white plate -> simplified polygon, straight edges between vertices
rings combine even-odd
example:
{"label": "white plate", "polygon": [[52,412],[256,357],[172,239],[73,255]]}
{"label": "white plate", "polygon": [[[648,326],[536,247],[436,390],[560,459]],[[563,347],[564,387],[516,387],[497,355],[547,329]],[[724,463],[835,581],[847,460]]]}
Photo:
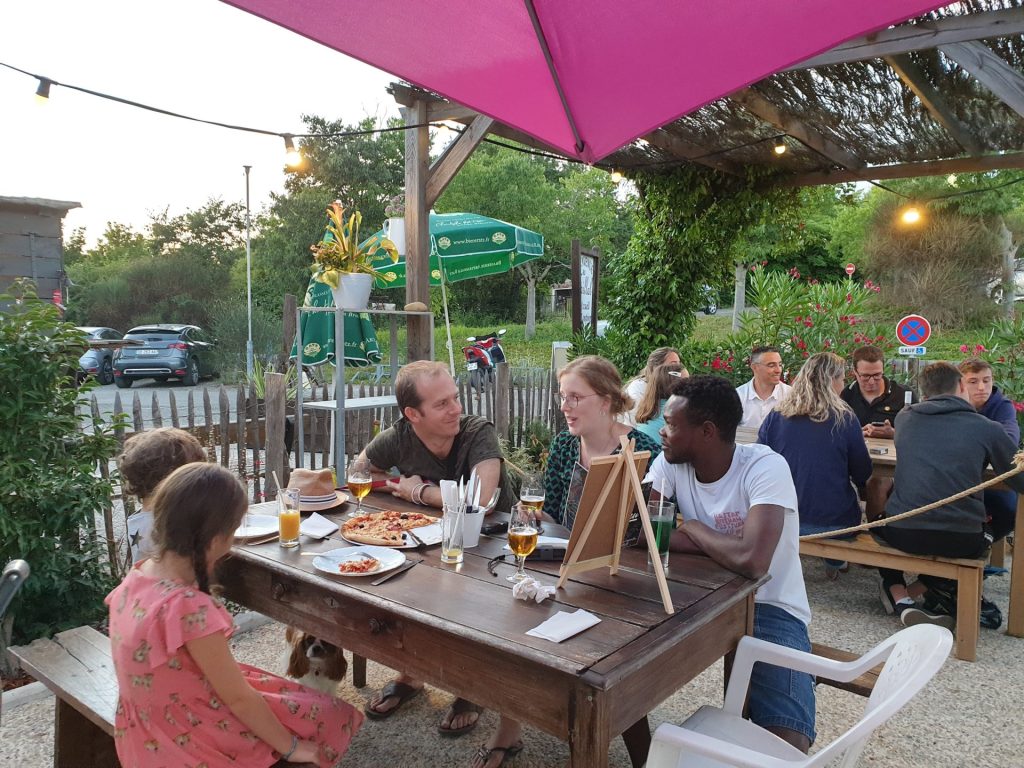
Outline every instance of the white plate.
{"label": "white plate", "polygon": [[[442,534],[440,522],[432,525],[422,526],[412,530],[422,541],[427,546],[441,543]],[[393,547],[384,547],[392,550],[413,549],[419,546],[417,542],[409,536],[408,531],[403,532],[404,540],[404,544]],[[348,539],[341,532],[341,538],[353,544],[358,544],[358,543]],[[359,546],[369,546],[360,544]]]}
{"label": "white plate", "polygon": [[[314,557],[312,564],[319,571],[335,576],[363,576],[380,574],[394,569],[406,562],[406,555],[392,548],[366,545],[360,545],[354,547],[337,549],[322,553]],[[340,573],[338,569],[339,563],[359,557],[370,556],[380,560],[379,565],[376,569],[363,573]]]}
{"label": "white plate", "polygon": [[276,516],[259,514],[249,514],[244,517],[241,524],[234,534],[235,538],[261,538],[273,534],[278,533],[278,522]]}

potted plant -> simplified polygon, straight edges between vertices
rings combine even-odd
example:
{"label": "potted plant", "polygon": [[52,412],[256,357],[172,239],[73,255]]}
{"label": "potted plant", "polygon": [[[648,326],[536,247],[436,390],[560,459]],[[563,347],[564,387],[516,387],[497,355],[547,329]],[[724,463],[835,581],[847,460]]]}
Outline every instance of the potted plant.
{"label": "potted plant", "polygon": [[393,263],[398,261],[398,251],[392,241],[378,233],[361,243],[359,233],[362,217],[358,211],[353,212],[346,221],[344,207],[338,200],[327,207],[328,223],[323,238],[310,248],[315,258],[312,269],[315,280],[328,285],[332,291],[336,306],[343,309],[366,310],[374,279],[380,277],[380,273],[372,266],[374,261],[382,255],[387,254]]}
{"label": "potted plant", "polygon": [[405,240],[404,214],[405,210],[405,199],[404,194],[397,194],[390,197],[385,207],[385,213],[387,217],[387,237],[399,247],[404,246]]}

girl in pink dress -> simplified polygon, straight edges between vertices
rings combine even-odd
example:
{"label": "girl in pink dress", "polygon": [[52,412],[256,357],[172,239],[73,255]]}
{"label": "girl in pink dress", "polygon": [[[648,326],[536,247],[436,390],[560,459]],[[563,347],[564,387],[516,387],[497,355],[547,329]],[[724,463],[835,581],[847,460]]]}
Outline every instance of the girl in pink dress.
{"label": "girl in pink dress", "polygon": [[217,768],[241,765],[265,768],[278,762],[313,763],[324,768],[337,765],[364,717],[346,702],[235,661],[227,643],[233,627],[231,616],[208,591],[214,563],[228,553],[247,506],[246,491],[231,472],[215,464],[197,463],[181,466],[160,484],[153,499],[155,556],[138,563],[108,598],[112,652],[120,689],[115,725],[115,745],[124,768]]}

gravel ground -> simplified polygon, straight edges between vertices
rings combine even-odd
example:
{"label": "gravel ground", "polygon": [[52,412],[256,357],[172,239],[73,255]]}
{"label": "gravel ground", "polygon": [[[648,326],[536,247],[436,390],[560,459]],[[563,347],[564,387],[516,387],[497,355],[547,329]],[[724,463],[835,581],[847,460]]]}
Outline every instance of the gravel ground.
{"label": "gravel ground", "polygon": [[[1020,702],[1024,696],[1024,665],[1020,663],[1024,640],[982,628],[976,663],[961,662],[952,657],[928,687],[874,736],[859,763],[864,766],[947,768],[984,765],[990,768],[1017,768],[1024,765],[1024,733],[1019,725]],[[468,765],[475,747],[482,742],[497,716],[485,712],[480,728],[459,740],[441,739],[435,729],[452,696],[432,688],[428,694],[411,701],[400,714],[386,721],[367,721],[344,761],[350,767]],[[884,614],[878,601],[875,571],[855,567],[837,582],[826,582],[820,562],[804,559],[805,575],[814,617],[811,629],[812,640],[862,653],[899,628],[898,621]],[[52,764],[53,698],[49,697],[13,706],[11,698],[6,696],[0,732],[0,766],[42,767]],[[702,704],[721,704],[722,670],[719,662],[655,709],[651,713],[652,728],[665,721],[680,722]],[[865,699],[821,685],[817,695],[819,744],[826,744],[859,718]],[[240,634],[233,644],[237,659],[280,673],[283,660],[283,628],[274,622]],[[530,729],[526,733],[527,749],[510,766],[542,768],[564,765],[568,756],[567,744]],[[390,678],[390,670],[372,663],[368,665],[368,687],[359,691],[345,681],[339,695],[359,707]],[[1008,602],[1008,574],[987,579],[985,591],[1006,613]],[[630,765],[620,739],[611,745],[610,764],[617,768]]]}

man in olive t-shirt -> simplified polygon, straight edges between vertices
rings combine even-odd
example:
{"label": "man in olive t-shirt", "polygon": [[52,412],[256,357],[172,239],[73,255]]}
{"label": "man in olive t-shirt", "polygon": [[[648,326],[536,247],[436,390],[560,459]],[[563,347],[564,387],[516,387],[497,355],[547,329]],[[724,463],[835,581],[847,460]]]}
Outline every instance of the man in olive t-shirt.
{"label": "man in olive t-shirt", "polygon": [[[396,400],[403,416],[397,423],[374,438],[361,454],[369,460],[374,470],[382,473],[396,466],[401,474],[398,478],[388,480],[388,488],[394,496],[422,505],[442,508],[439,480],[468,479],[474,467],[481,482],[481,503],[486,505],[497,489],[501,491],[494,509],[507,513],[514,500],[494,425],[479,417],[463,415],[456,384],[443,363],[417,361],[401,368],[396,379]],[[389,717],[409,699],[422,691],[422,683],[401,673],[366,706],[367,716],[374,720]],[[459,736],[476,727],[482,708],[460,697],[455,699],[437,728],[444,736]]]}

